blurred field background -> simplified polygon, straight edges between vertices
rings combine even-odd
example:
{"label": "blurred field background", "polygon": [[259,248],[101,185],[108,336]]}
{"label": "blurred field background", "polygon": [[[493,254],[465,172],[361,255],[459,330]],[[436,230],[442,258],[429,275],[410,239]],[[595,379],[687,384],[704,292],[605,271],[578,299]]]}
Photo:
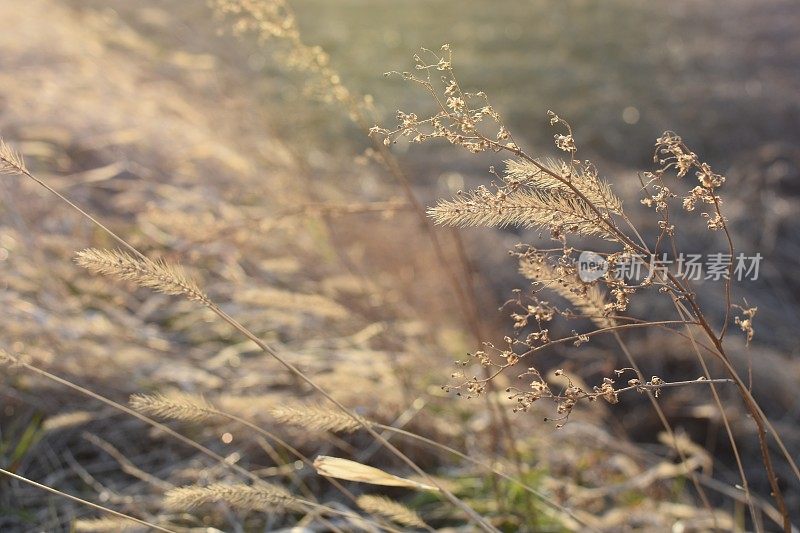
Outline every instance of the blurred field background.
{"label": "blurred field background", "polygon": [[[491,436],[491,417],[481,400],[462,400],[442,392],[456,361],[477,348],[428,241],[390,176],[362,155],[370,142],[340,108],[308,98],[303,76],[284,67],[268,43],[237,39],[202,1],[5,0],[0,7],[0,134],[24,154],[30,168],[150,254],[185,263],[228,310],[360,413],[387,423],[394,422],[480,456],[504,446]],[[593,160],[636,212],[637,172],[652,168],[652,142],[665,128],[674,130],[728,178],[725,195],[740,251],[764,255],[760,280],[742,286],[736,297],[759,307],[756,340],[747,353],[743,339],[733,351],[742,365],[752,359],[755,393],[795,451],[800,449],[797,343],[800,176],[800,4],[787,0],[637,2],[632,0],[471,2],[435,1],[296,0],[293,4],[305,42],[322,46],[352,92],[371,95],[386,124],[397,109],[418,108],[423,93],[382,72],[408,69],[415,49],[450,43],[463,85],[487,93],[514,133],[535,153],[552,154],[546,111],[550,108],[571,121],[582,155]],[[400,468],[396,461],[370,447],[366,437],[343,438],[280,427],[268,416],[270,406],[311,397],[284,372],[203,310],[186,303],[89,276],[70,261],[76,249],[114,244],[29,182],[3,175],[0,184],[0,348],[29,355],[39,366],[125,404],[130,393],[175,389],[201,394],[286,436],[307,453],[353,454],[371,465]],[[0,465],[38,481],[138,515],[164,518],[158,504],[164,487],[231,475],[136,421],[20,370],[4,370],[0,384]],[[540,413],[510,415],[531,483],[598,518],[603,529],[665,530],[680,520],[689,531],[709,529],[711,523],[684,479],[676,475],[631,484],[674,453],[658,439],[660,427],[644,398],[631,397],[618,406],[579,411],[564,429],[542,423]],[[512,326],[499,307],[523,281],[505,252],[517,243],[535,241],[538,232],[463,230],[488,339],[500,340]],[[488,181],[491,157],[470,157],[447,146],[406,147],[394,147],[423,204]],[[506,494],[507,506],[499,505],[487,480],[437,453],[406,442],[404,449],[423,466],[451,482],[479,511],[506,514],[505,529],[561,530],[567,526],[543,506],[525,515],[520,494]],[[707,393],[692,389],[664,395],[661,406],[715,464],[702,470],[712,483],[735,484],[734,465]],[[0,529],[11,531],[68,531],[75,520],[93,513],[10,480],[0,478]],[[329,487],[302,469],[289,475],[275,466],[290,460],[253,437],[220,423],[179,428],[252,471],[306,483],[326,500],[335,498]],[[630,335],[648,376],[699,376],[691,355],[661,335]],[[257,517],[217,509],[201,518],[178,513],[165,517],[188,527],[271,531]],[[576,353],[571,369],[589,381],[620,366],[613,347],[594,342]],[[745,415],[733,409],[734,430],[741,436],[757,494],[769,498]],[[458,522],[423,497],[390,492],[436,522]],[[109,448],[164,482],[162,486],[121,465]],[[336,206],[387,202],[379,212],[344,213]],[[740,520],[745,508],[719,497],[721,511]],[[787,501],[799,520],[800,489],[788,484]],[[700,235],[692,244],[700,252],[719,243]],[[449,257],[458,251],[446,240]]]}

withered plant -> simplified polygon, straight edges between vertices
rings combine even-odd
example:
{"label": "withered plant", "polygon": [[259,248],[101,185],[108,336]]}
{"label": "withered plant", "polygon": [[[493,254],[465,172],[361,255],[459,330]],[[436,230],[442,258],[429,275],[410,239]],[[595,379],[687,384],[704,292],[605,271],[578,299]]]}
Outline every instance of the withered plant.
{"label": "withered plant", "polygon": [[[454,74],[449,47],[438,52],[423,50],[416,58],[416,73],[397,73],[427,90],[438,110],[430,116],[399,112],[397,128],[372,127],[372,146],[366,153],[392,181],[401,200],[330,202],[318,196],[313,175],[302,201],[276,213],[230,202],[220,220],[196,203],[189,214],[158,206],[144,216],[151,232],[117,234],[91,209],[69,199],[58,181],[51,182],[0,139],[0,172],[39,184],[90,223],[101,243],[78,244],[74,263],[92,273],[160,293],[146,307],[162,307],[170,294],[189,310],[183,320],[199,331],[219,324],[226,332],[220,359],[241,361],[237,354],[251,349],[264,361],[275,360],[290,378],[275,394],[262,397],[217,390],[213,392],[162,389],[159,385],[131,396],[127,406],[46,368],[47,362],[26,353],[27,346],[0,351],[2,366],[66,389],[152,430],[152,434],[192,450],[185,468],[151,469],[137,465],[111,443],[87,431],[81,437],[116,462],[121,472],[145,484],[147,494],[141,499],[108,491],[72,458],[81,481],[102,495],[103,506],[3,468],[0,474],[100,512],[97,519],[78,518],[71,524],[77,531],[180,530],[221,523],[240,512],[264,515],[260,528],[296,523],[329,531],[398,531],[410,528],[432,531],[438,523],[485,530],[535,529],[541,516],[552,527],[580,531],[614,530],[620,525],[587,504],[617,493],[689,476],[707,511],[700,518],[716,529],[733,529],[733,519],[711,505],[704,492],[715,481],[699,471],[711,462],[705,451],[672,428],[656,398],[679,386],[711,390],[736,454],[744,496],[726,486],[734,499],[747,501],[757,530],[761,510],[786,529],[791,526],[769,445],[773,440],[799,480],[796,464],[727,355],[723,343],[730,322],[740,329],[749,343],[755,333],[756,307],[734,305],[730,280],[724,284],[725,320],[718,326],[708,318],[691,286],[675,272],[645,264],[647,278],[635,284],[613,274],[615,267],[638,256],[651,256],[676,246],[676,211],[700,211],[708,229],[725,235],[731,257],[735,252],[718,193],[724,181],[673,133],[664,133],[656,145],[657,170],[642,176],[643,203],[655,209],[660,233],[650,241],[639,233],[623,208],[623,202],[593,164],[579,157],[570,124],[551,113],[560,157],[533,157],[516,141],[485,94],[463,92]],[[295,354],[254,326],[261,319],[238,315],[224,290],[202,281],[205,265],[195,262],[203,243],[222,243],[226,250],[257,240],[286,220],[376,213],[385,215],[406,212],[415,218],[452,294],[447,296],[477,350],[470,361],[461,362],[447,390],[484,399],[486,410],[469,412],[487,420],[489,451],[472,444],[472,427],[452,429],[461,412],[454,406],[438,436],[404,428],[433,395],[417,398],[387,420],[355,409],[340,393],[363,394],[348,382],[336,389],[294,359]],[[681,457],[677,463],[656,456],[653,467],[617,485],[587,487],[537,471],[520,452],[514,425],[499,398],[505,389],[518,419],[549,401],[555,424],[561,428],[584,402],[617,404],[625,395],[645,394],[665,428],[663,443]],[[349,89],[323,49],[304,43],[294,14],[285,0],[211,0],[213,11],[233,24],[235,34],[278,45],[281,64],[305,75],[307,94],[341,109],[366,133],[377,119],[372,99]],[[473,226],[533,228],[553,241],[546,247],[530,244],[512,252],[533,290],[518,291],[508,303],[514,333],[494,345],[474,289],[473,273],[457,228]],[[442,138],[473,153],[497,153],[508,157],[493,183],[442,201],[426,211],[390,147],[400,138],[416,143]],[[706,372],[703,378],[672,381],[644,375],[622,337],[626,329],[660,328],[685,340]],[[584,345],[605,334],[616,341],[630,364],[591,387],[561,368],[547,374],[535,364],[536,356],[559,344]],[[717,387],[737,387],[754,423],[778,511],[751,490]],[[346,316],[344,305],[316,294],[246,286],[257,305],[275,306],[282,316],[311,311],[320,316]],[[676,314],[657,321],[631,316],[630,301],[643,291],[656,291],[672,302]],[[81,426],[100,417],[88,407],[47,417],[41,428],[49,433]],[[608,272],[587,282],[574,259],[595,241]],[[370,338],[377,329],[398,344],[406,343],[402,328],[417,324],[369,320],[352,338]],[[190,237],[167,261],[147,241],[154,235],[170,244],[172,232]],[[557,318],[589,321],[595,328],[557,337],[551,324]],[[204,428],[220,429],[222,443],[246,442],[232,454],[202,443]],[[443,478],[417,460],[417,452],[455,460]],[[345,482],[418,494],[403,503],[382,493],[364,494]],[[357,281],[378,309],[391,305],[366,275]],[[699,182],[681,197],[670,190],[672,174]],[[256,469],[241,456],[248,447],[266,455],[271,466]],[[721,363],[726,373],[717,377],[705,361],[709,357]],[[226,261],[225,266],[252,282],[236,260]],[[570,303],[568,310],[549,301],[548,292]],[[391,466],[372,461],[381,447]],[[379,405],[385,391],[376,386],[371,402]],[[425,339],[439,333],[436,324],[426,324]],[[264,257],[256,257],[246,267],[261,268]],[[321,338],[336,335],[317,325]],[[83,297],[84,285],[68,288]],[[309,441],[320,456],[308,456]]]}
{"label": "withered plant", "polygon": [[[388,146],[401,140],[417,144],[440,139],[474,154],[493,153],[507,157],[504,169],[490,168],[493,182],[440,201],[427,212],[438,225],[536,228],[557,247],[528,244],[512,252],[519,262],[521,273],[532,281],[532,291],[521,292],[510,302],[516,335],[507,337],[503,346],[490,345],[471,355],[490,375],[468,375],[464,369],[452,374],[456,381],[445,388],[472,396],[484,394],[488,384],[507,373],[515,373],[507,390],[518,406],[514,410],[526,411],[538,400],[554,401],[558,424],[563,424],[581,401],[604,400],[614,405],[625,392],[647,393],[669,433],[675,435],[654,398],[666,387],[697,385],[709,387],[724,422],[754,524],[759,523],[741,457],[717,389],[728,381],[735,386],[754,425],[764,466],[784,531],[792,528],[770,445],[774,445],[791,475],[800,479],[798,464],[752,394],[751,387],[732,364],[724,343],[731,321],[745,333],[747,342],[753,338],[756,307],[742,307],[732,303],[735,249],[719,193],[726,180],[691,150],[677,134],[668,131],[656,140],[654,158],[657,170],[640,174],[642,204],[653,209],[659,232],[648,242],[624,211],[623,203],[592,162],[578,157],[578,147],[570,124],[552,111],[548,112],[550,125],[558,129],[553,141],[562,158],[532,155],[518,142],[484,92],[464,91],[454,72],[451,48],[446,44],[437,51],[422,49],[415,55],[413,72],[388,72],[422,88],[434,102],[432,114],[398,111],[395,127],[374,126],[370,132]],[[722,295],[726,309],[721,323],[715,325],[704,310],[691,283],[673,267],[652,260],[668,250],[677,258],[679,225],[684,217],[695,216],[698,210],[709,231],[722,233],[726,244]],[[559,370],[553,374],[565,382],[557,390],[535,366],[535,355],[557,344],[572,343],[577,347],[599,334],[611,335],[619,344],[631,364],[590,389],[575,383]],[[631,328],[658,328],[682,336],[705,372],[702,378],[668,383],[657,376],[645,377],[619,334]],[[670,300],[675,314],[658,321],[627,315],[631,299],[643,290],[655,291]],[[550,324],[556,317],[589,319],[596,329],[552,339]],[[604,270],[581,276],[580,253],[602,258]],[[624,278],[617,266],[642,260],[646,276],[640,280]],[[543,298],[550,291],[571,303],[572,309],[561,309]],[[677,194],[673,179],[697,181],[686,195]],[[720,362],[723,376],[712,376],[707,360]],[[515,386],[518,380],[526,381],[526,387]],[[703,493],[695,478],[695,487]]]}

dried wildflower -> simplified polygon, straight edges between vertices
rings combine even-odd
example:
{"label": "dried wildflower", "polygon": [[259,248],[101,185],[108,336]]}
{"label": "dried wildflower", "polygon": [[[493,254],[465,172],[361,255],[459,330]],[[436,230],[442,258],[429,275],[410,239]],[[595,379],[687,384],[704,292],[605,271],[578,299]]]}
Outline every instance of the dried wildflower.
{"label": "dried wildflower", "polygon": [[613,386],[614,381],[609,378],[604,378],[603,384],[601,386],[593,388],[595,392],[609,403],[614,404],[618,403],[619,400],[618,395]]}
{"label": "dried wildflower", "polygon": [[748,345],[755,335],[755,331],[753,325],[753,321],[758,309],[757,307],[752,307],[748,308],[740,308],[744,316],[739,316],[735,317],[735,322],[746,335],[746,341]]}
{"label": "dried wildflower", "polygon": [[719,187],[724,183],[725,177],[718,174],[714,173],[708,164],[704,162],[697,164],[698,168],[696,175],[702,186],[708,189],[711,189]]}
{"label": "dried wildflower", "polygon": [[707,227],[711,230],[717,230],[724,229],[726,224],[726,220],[719,212],[711,214],[705,213],[702,214],[703,218],[707,219]]}
{"label": "dried wildflower", "polygon": [[574,139],[571,134],[567,135],[557,134],[554,136],[556,147],[563,151],[572,153],[576,151],[577,149]]}

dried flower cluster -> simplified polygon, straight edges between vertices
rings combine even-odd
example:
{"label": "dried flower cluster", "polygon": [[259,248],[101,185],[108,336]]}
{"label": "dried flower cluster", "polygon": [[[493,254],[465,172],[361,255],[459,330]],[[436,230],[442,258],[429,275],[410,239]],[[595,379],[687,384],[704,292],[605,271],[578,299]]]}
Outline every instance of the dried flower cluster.
{"label": "dried flower cluster", "polygon": [[657,193],[642,200],[645,205],[651,206],[655,205],[657,211],[664,211],[666,207],[666,199],[676,197],[663,183],[662,177],[667,171],[674,170],[679,178],[683,178],[693,170],[699,185],[692,188],[690,192],[682,198],[682,207],[687,211],[693,211],[699,203],[711,206],[712,211],[702,213],[702,217],[706,219],[707,227],[712,230],[720,230],[725,228],[725,220],[720,210],[722,199],[714,192],[725,183],[725,177],[714,172],[708,163],[701,161],[698,156],[687,147],[680,136],[668,131],[657,139],[654,161],[661,166],[657,172],[644,174],[657,192]]}

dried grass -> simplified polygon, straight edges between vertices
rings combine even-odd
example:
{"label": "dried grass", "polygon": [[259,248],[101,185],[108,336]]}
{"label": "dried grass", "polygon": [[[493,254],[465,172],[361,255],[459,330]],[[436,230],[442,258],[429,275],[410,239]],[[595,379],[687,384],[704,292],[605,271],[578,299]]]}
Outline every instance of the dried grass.
{"label": "dried grass", "polygon": [[[389,529],[386,523],[358,515],[357,508],[409,527],[467,522],[467,516],[489,531],[518,528],[532,517],[549,519],[541,528],[622,529],[635,522],[670,528],[677,519],[689,528],[734,528],[732,519],[702,494],[672,494],[674,482],[711,467],[697,446],[670,435],[663,441],[681,460],[675,463],[639,450],[618,452],[603,417],[579,412],[581,402],[657,393],[670,387],[710,390],[737,377],[667,381],[622,368],[593,387],[564,373],[546,372],[547,381],[527,364],[542,350],[618,336],[627,327],[674,328],[700,355],[720,357],[725,372],[724,329],[701,332],[705,317],[672,280],[653,277],[649,286],[631,287],[607,278],[585,284],[563,260],[577,243],[600,239],[623,255],[647,246],[632,227],[617,193],[590,163],[576,159],[577,143],[569,126],[556,116],[556,148],[565,158],[529,157],[482,93],[468,94],[452,78],[452,59],[447,48],[432,61],[425,53],[417,81],[432,90],[441,75],[446,77],[441,109],[428,120],[401,113],[398,130],[375,129],[393,140],[400,134],[416,143],[438,137],[470,151],[504,153],[505,168],[495,183],[441,201],[429,210],[434,221],[446,225],[534,228],[555,238],[556,248],[520,256],[519,271],[534,283],[534,292],[518,297],[514,323],[522,324],[508,342],[476,351],[459,314],[470,315],[465,288],[480,284],[459,269],[458,241],[443,241],[437,260],[425,258],[412,194],[403,202],[391,186],[373,185],[371,196],[360,201],[343,186],[340,192],[309,170],[275,139],[266,142],[257,116],[245,104],[240,115],[169,84],[159,90],[140,84],[141,74],[111,68],[121,58],[108,48],[155,60],[162,51],[110,12],[82,21],[109,36],[75,55],[96,58],[117,84],[109,101],[93,84],[79,83],[62,121],[79,132],[34,134],[24,127],[19,138],[33,170],[58,189],[70,192],[131,239],[120,242],[116,234],[95,235],[51,208],[9,176],[31,175],[20,153],[0,140],[0,173],[9,175],[8,225],[0,227],[0,263],[8,266],[0,301],[8,315],[3,340],[15,355],[0,349],[0,363],[18,367],[7,374],[9,407],[20,421],[27,415],[26,402],[52,411],[40,427],[67,466],[51,473],[54,456],[36,441],[18,463],[33,476],[70,484],[76,482],[111,497],[110,502],[173,529],[190,521],[214,527],[260,528],[306,522],[333,531],[329,516],[345,516],[352,524]],[[574,411],[583,424],[598,424],[594,437],[560,437],[511,419],[520,438],[516,443],[542,463],[548,475],[537,476],[513,462],[513,450],[495,435],[507,432],[495,411],[473,402],[465,405],[430,392],[430,369],[469,350],[511,396],[523,396],[527,408],[545,398],[555,401],[561,425]],[[372,100],[352,93],[321,48],[305,45],[289,4],[248,0],[215,0],[216,10],[234,21],[235,32],[273,40],[288,65],[307,76],[311,93],[348,110],[356,123],[371,120]],[[652,218],[666,243],[681,211],[705,210],[702,223],[712,231],[728,232],[717,193],[725,182],[672,132],[657,140],[659,172],[647,176],[644,203],[657,209]],[[149,434],[145,418],[98,420],[91,408],[53,387],[53,382],[96,400],[140,390],[176,391],[131,396],[130,406],[140,414],[185,422],[190,431],[180,447],[173,445],[182,435],[155,424]],[[454,494],[450,501],[412,509],[380,494],[355,497],[335,479],[411,490],[437,490],[432,483]],[[677,296],[678,320],[632,323],[627,298],[652,288]],[[409,450],[430,466],[404,478],[388,455],[362,439],[371,430],[396,436],[398,451]],[[76,263],[90,271],[189,300],[163,306],[164,297],[142,291],[130,295],[74,270],[63,258],[86,245],[87,236],[97,246],[77,253]],[[98,448],[74,443],[68,430],[91,421],[104,438],[88,439],[111,455],[121,468],[99,472],[83,464]],[[785,514],[757,496],[769,490],[749,483],[750,469],[726,495],[779,523]],[[166,55],[176,74],[202,82],[214,57]],[[75,520],[76,531],[124,530],[140,527],[123,517]],[[552,339],[554,318],[587,317],[597,330]],[[52,504],[36,493],[12,485],[12,501],[19,496],[36,509],[45,529]],[[667,171],[696,180],[696,186],[671,207]],[[343,410],[309,400],[302,379],[332,391]],[[355,459],[321,456],[313,463],[326,482],[297,471],[313,456],[335,445]],[[777,434],[746,391],[741,394],[762,435]],[[208,280],[208,295],[180,265],[141,256],[179,257]],[[749,343],[755,333],[755,307],[743,307],[736,322]],[[488,378],[468,375],[468,392],[500,398],[489,389]],[[356,414],[379,412],[397,427],[380,426]],[[570,302],[571,311],[561,310],[541,298],[552,293]],[[440,288],[447,284],[439,268],[455,272],[455,295]],[[277,352],[299,372],[287,372],[267,355]],[[90,502],[57,503],[61,517]],[[262,513],[254,516],[213,512],[223,506]],[[120,95],[130,89],[137,104],[124,109]],[[316,503],[315,493],[328,499],[338,490],[330,507]],[[137,161],[160,161],[161,168],[139,168]],[[366,159],[386,160],[387,150],[368,153]],[[108,237],[132,248],[109,250]],[[146,13],[147,24],[158,25],[158,10]],[[587,453],[598,434],[609,440]],[[359,228],[367,240],[341,234]],[[620,483],[592,485],[592,480],[621,479]],[[16,96],[7,107],[28,109]],[[523,362],[528,371],[505,378]],[[560,391],[545,381],[568,382]],[[276,476],[275,483],[265,484],[258,476]],[[416,397],[426,409],[406,406]],[[164,499],[151,497],[153,490],[166,491]],[[74,71],[93,71],[90,61]]]}

